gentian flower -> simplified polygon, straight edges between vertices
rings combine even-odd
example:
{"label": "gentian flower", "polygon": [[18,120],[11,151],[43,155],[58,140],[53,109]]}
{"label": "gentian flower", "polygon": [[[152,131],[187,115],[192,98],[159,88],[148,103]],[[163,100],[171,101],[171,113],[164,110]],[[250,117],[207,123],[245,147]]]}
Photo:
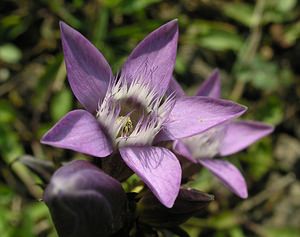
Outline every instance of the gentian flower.
{"label": "gentian flower", "polygon": [[94,165],[85,160],[75,160],[65,165],[57,170],[52,177],[48,186],[46,187],[43,198],[50,211],[54,223],[57,231],[60,237],[90,237],[101,236],[103,237],[110,236],[123,228],[126,223],[127,213],[127,196],[119,182],[106,174]]}
{"label": "gentian flower", "polygon": [[[273,127],[266,124],[254,121],[237,121],[231,120],[226,123],[216,126],[203,133],[187,138],[175,141],[173,147],[176,152],[194,163],[200,163],[222,181],[224,185],[241,198],[247,198],[248,195],[247,186],[244,178],[238,169],[234,165],[227,161],[218,159],[210,159],[217,156],[221,157],[231,155],[244,149],[263,137],[268,135],[273,131]],[[219,72],[216,68],[211,75],[199,88],[195,96],[206,96],[214,98],[219,98],[221,94],[221,82]],[[176,96],[180,97],[184,96],[184,92],[176,81],[174,79],[170,82],[170,86],[175,92]]]}
{"label": "gentian flower", "polygon": [[118,76],[113,76],[110,66],[100,52],[86,39],[78,32],[64,23],[60,24],[68,80],[74,94],[86,110],[75,110],[68,113],[49,131],[42,138],[42,143],[57,147],[69,149],[97,157],[105,157],[120,153],[123,160],[145,183],[165,206],[172,207],[179,190],[181,179],[181,169],[180,164],[175,155],[168,149],[154,145],[163,140],[178,139],[194,135],[242,114],[246,109],[242,106],[229,101],[210,98],[192,97],[180,98],[175,100],[173,95],[165,96],[172,74],[175,62],[177,46],[178,32],[177,20],[173,20],[149,34],[132,52],[123,66]]}

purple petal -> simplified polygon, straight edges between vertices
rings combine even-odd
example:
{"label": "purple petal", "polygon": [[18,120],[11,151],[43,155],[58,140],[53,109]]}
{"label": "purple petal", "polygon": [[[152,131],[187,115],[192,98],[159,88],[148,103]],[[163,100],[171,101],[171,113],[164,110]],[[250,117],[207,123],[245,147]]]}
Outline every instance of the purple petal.
{"label": "purple petal", "polygon": [[173,20],[162,26],[148,35],[142,42],[140,42],[130,55],[124,65],[121,73],[126,79],[129,83],[130,82],[135,79],[141,79],[150,84],[153,88],[159,92],[164,93],[168,87],[170,79],[171,79],[176,57],[178,34],[178,27],[177,20]]}
{"label": "purple petal", "polygon": [[173,149],[175,152],[176,153],[186,158],[190,161],[194,163],[198,162],[193,158],[193,157],[190,151],[186,145],[180,140],[176,140],[173,144]]}
{"label": "purple petal", "polygon": [[251,121],[235,121],[228,124],[226,132],[223,140],[220,147],[220,155],[225,156],[235,153],[244,149],[263,137],[268,135],[272,132],[274,128],[272,126],[262,123]]}
{"label": "purple petal", "polygon": [[192,97],[184,97],[177,99],[173,109],[170,114],[168,122],[165,127],[166,133],[171,137],[177,138],[177,139],[195,135],[215,126],[223,123],[231,119],[235,118],[239,116],[245,112],[247,108],[245,107],[227,100],[216,99],[207,97],[194,96]]}
{"label": "purple petal", "polygon": [[218,69],[215,69],[208,79],[204,81],[198,90],[196,94],[198,96],[206,96],[216,98],[220,98],[221,92],[221,85],[220,74]]}
{"label": "purple petal", "polygon": [[66,115],[45,134],[41,140],[42,143],[57,147],[69,149],[79,152],[98,157],[103,157],[107,156],[111,154],[113,149],[111,144],[104,133],[100,125],[93,115],[88,112],[84,110],[75,110],[70,112]]}
{"label": "purple petal", "polygon": [[172,77],[172,79],[170,81],[168,88],[166,92],[166,95],[174,95],[176,98],[179,97],[185,96],[185,93],[180,85],[175,79],[175,78]]}
{"label": "purple petal", "polygon": [[179,191],[181,179],[181,167],[179,162],[174,154],[167,149],[158,147],[125,147],[120,149],[121,156],[127,165],[143,180],[152,191],[154,194],[160,201],[163,204],[167,207],[172,207],[177,196]]}
{"label": "purple petal", "polygon": [[238,196],[242,198],[247,198],[248,196],[247,185],[244,178],[238,169],[232,164],[228,162],[223,160],[209,159],[200,159],[199,162],[223,182],[226,187],[227,187],[234,193]]}
{"label": "purple petal", "polygon": [[78,32],[63,22],[60,22],[62,41],[68,79],[71,87],[75,96],[86,109],[92,113],[96,112],[99,100],[104,97],[110,80],[113,77],[111,69],[109,65],[101,53],[83,36]]}

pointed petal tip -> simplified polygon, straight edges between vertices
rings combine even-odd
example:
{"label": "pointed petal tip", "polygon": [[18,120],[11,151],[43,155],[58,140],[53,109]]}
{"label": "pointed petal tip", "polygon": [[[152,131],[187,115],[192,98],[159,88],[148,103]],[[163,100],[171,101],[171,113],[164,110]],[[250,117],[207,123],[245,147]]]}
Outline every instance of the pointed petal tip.
{"label": "pointed petal tip", "polygon": [[244,105],[238,103],[232,102],[233,110],[235,110],[236,113],[232,115],[232,118],[237,118],[244,114],[246,111],[247,113],[248,107]]}
{"label": "pointed petal tip", "polygon": [[178,19],[176,18],[166,23],[165,25],[171,25],[173,27],[178,27]]}
{"label": "pointed petal tip", "polygon": [[240,121],[233,121],[227,125],[226,133],[222,141],[220,148],[220,156],[226,156],[231,155],[244,149],[266,136],[270,135],[274,131],[274,127],[270,125],[261,122],[253,121],[242,120]]}
{"label": "pointed petal tip", "polygon": [[220,72],[219,68],[215,68],[211,74],[211,77],[215,77],[216,80],[220,80]]}
{"label": "pointed petal tip", "polygon": [[49,130],[48,132],[44,134],[40,140],[40,143],[43,144],[47,145],[48,143],[47,139],[48,140],[47,136],[48,137]]}
{"label": "pointed petal tip", "polygon": [[220,70],[217,66],[215,69],[214,67],[213,73],[215,73],[220,74]]}
{"label": "pointed petal tip", "polygon": [[239,117],[245,113],[248,109],[248,107],[244,105],[237,103],[233,101],[224,99],[219,99],[217,97],[215,101],[217,102],[217,99],[219,102],[219,103],[224,105],[227,106],[228,110],[231,111],[232,115],[232,118],[236,118]]}
{"label": "pointed petal tip", "polygon": [[51,145],[54,140],[52,136],[51,137],[51,133],[53,129],[53,127],[47,131],[42,137],[40,140],[40,143],[46,145]]}
{"label": "pointed petal tip", "polygon": [[59,21],[59,25],[62,36],[63,35],[67,33],[67,31],[75,30],[73,28],[63,21]]}
{"label": "pointed petal tip", "polygon": [[221,80],[219,71],[217,68],[213,70],[213,71],[209,76],[200,86],[197,92],[196,93],[197,96],[206,96],[214,98],[220,98],[221,96]]}
{"label": "pointed petal tip", "polygon": [[178,19],[173,19],[175,20],[172,20],[168,22],[164,25],[161,27],[166,27],[170,28],[168,29],[170,32],[175,31],[177,35],[176,36],[178,39],[178,34],[179,28],[178,23]]}
{"label": "pointed petal tip", "polygon": [[163,204],[168,208],[172,208],[174,204],[176,199],[175,199],[173,200],[172,200],[168,202],[164,202]]}
{"label": "pointed petal tip", "polygon": [[248,197],[247,184],[243,176],[239,170],[239,169],[229,162],[225,160],[213,159],[200,159],[199,162],[201,164],[206,168],[222,182],[228,189],[239,197],[243,199],[245,199]]}
{"label": "pointed petal tip", "polygon": [[240,198],[245,199],[249,198],[248,197],[248,193],[247,189],[245,190],[244,191],[239,193],[240,194],[237,194]]}
{"label": "pointed petal tip", "polygon": [[60,29],[61,29],[67,26],[67,24],[63,21],[60,20],[59,23]]}
{"label": "pointed petal tip", "polygon": [[241,108],[241,110],[239,115],[241,115],[245,113],[248,109],[248,107],[244,105],[238,104],[236,105],[239,105]]}
{"label": "pointed petal tip", "polygon": [[172,152],[165,148],[157,147],[125,147],[120,149],[121,156],[124,161],[143,181],[162,204],[168,208],[171,208],[174,204],[179,192],[181,180],[181,166],[175,155]]}
{"label": "pointed petal tip", "polygon": [[273,132],[274,132],[275,127],[272,125],[260,122],[254,121],[244,121],[246,120],[242,121],[250,125],[255,126],[260,129],[262,133],[261,134],[262,137],[266,136],[272,133]]}
{"label": "pointed petal tip", "polygon": [[273,131],[274,133],[275,127],[275,126],[268,124],[263,123],[259,123],[264,130],[265,130],[265,134],[268,135],[272,133]]}
{"label": "pointed petal tip", "polygon": [[142,81],[149,85],[151,89],[156,90],[158,95],[164,94],[166,91],[170,82],[174,68],[176,59],[178,36],[178,25],[177,20],[173,20],[159,27],[146,36],[135,48],[129,56],[121,69],[121,75],[126,78],[128,84],[136,77],[142,78]]}

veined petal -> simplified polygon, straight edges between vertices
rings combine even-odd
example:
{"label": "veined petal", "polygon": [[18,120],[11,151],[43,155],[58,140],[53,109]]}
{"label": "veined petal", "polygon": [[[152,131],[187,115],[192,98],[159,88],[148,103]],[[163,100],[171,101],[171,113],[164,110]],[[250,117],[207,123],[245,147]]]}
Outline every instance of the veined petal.
{"label": "veined petal", "polygon": [[199,162],[201,164],[205,167],[223,182],[223,184],[227,187],[234,193],[238,196],[242,198],[247,198],[248,196],[247,185],[244,178],[238,169],[232,164],[228,162],[223,160],[211,159],[200,159]]}
{"label": "veined petal", "polygon": [[196,94],[198,96],[206,96],[216,98],[220,98],[221,94],[221,83],[220,74],[218,69],[215,69],[212,73],[202,84],[198,90]]}
{"label": "veined petal", "polygon": [[185,96],[185,93],[180,85],[173,76],[172,79],[171,79],[167,90],[166,93],[167,97],[169,95],[173,95],[176,97],[174,98]]}
{"label": "veined petal", "polygon": [[177,196],[179,191],[181,179],[181,167],[179,162],[176,157],[172,152],[167,149],[158,147],[125,147],[120,149],[121,155],[124,161],[146,184],[163,205],[167,207],[172,207]]}
{"label": "veined petal", "polygon": [[269,135],[274,129],[272,126],[263,123],[252,121],[235,121],[228,124],[226,132],[221,144],[220,149],[220,155],[225,156],[233,154],[244,149],[265,136]]}
{"label": "veined petal", "polygon": [[216,99],[207,97],[194,96],[192,97],[184,97],[177,99],[172,111],[170,112],[169,120],[165,126],[166,134],[177,139],[192,136],[205,131],[217,125],[239,116],[245,112],[247,108],[245,107],[227,100]]}
{"label": "veined petal", "polygon": [[111,69],[109,65],[101,53],[81,34],[63,22],[60,22],[62,42],[66,66],[68,79],[71,87],[75,96],[86,109],[92,113],[96,112],[99,100],[103,98],[108,87],[109,81],[113,76]]}
{"label": "veined petal", "polygon": [[173,20],[162,26],[151,33],[141,42],[137,46],[130,55],[124,65],[121,72],[121,76],[125,78],[129,82],[134,80],[139,79],[147,83],[158,92],[164,93],[168,86],[171,78],[175,63],[177,47],[178,35],[178,27],[177,20]]}
{"label": "veined petal", "polygon": [[103,157],[107,156],[111,154],[113,149],[111,144],[102,130],[102,129],[96,119],[88,112],[84,110],[75,110],[68,113],[45,134],[41,140],[41,143],[50,145],[55,147],[64,148],[90,155],[98,157]]}

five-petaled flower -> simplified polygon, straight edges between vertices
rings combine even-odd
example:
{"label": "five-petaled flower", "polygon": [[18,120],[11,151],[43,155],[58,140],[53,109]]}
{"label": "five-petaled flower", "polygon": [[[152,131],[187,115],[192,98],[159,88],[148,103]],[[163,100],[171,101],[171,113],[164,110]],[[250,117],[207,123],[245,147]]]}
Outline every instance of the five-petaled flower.
{"label": "five-petaled flower", "polygon": [[68,80],[74,94],[86,110],[75,110],[68,113],[49,131],[42,137],[42,143],[57,147],[69,149],[97,157],[106,157],[118,151],[124,161],[145,183],[159,200],[167,207],[172,206],[178,194],[181,181],[181,166],[175,155],[169,150],[158,145],[158,141],[180,139],[201,133],[212,127],[237,117],[244,113],[247,108],[229,101],[205,97],[184,97],[177,99],[172,95],[165,96],[172,76],[176,56],[178,33],[177,20],[173,20],[162,26],[147,36],[132,52],[123,66],[118,76],[113,76],[110,66],[100,52],[86,39],[78,32],[64,23],[61,23],[62,42],[67,72]]}
{"label": "five-petaled flower", "polygon": [[[243,176],[240,172],[234,165],[227,161],[218,159],[210,159],[216,156],[227,156],[233,154],[242,150],[266,135],[270,134],[273,130],[272,126],[262,123],[254,121],[234,121],[232,120],[214,127],[201,134],[175,141],[173,147],[175,152],[183,156],[193,163],[199,163],[205,167],[217,177],[233,192],[241,198],[247,198],[248,195],[247,186]],[[221,82],[219,72],[217,68],[206,81],[201,85],[196,94],[196,96],[206,96],[214,98],[220,98],[221,92]],[[175,92],[177,97],[181,97],[184,96],[184,92],[176,81],[172,79],[170,86]]]}

